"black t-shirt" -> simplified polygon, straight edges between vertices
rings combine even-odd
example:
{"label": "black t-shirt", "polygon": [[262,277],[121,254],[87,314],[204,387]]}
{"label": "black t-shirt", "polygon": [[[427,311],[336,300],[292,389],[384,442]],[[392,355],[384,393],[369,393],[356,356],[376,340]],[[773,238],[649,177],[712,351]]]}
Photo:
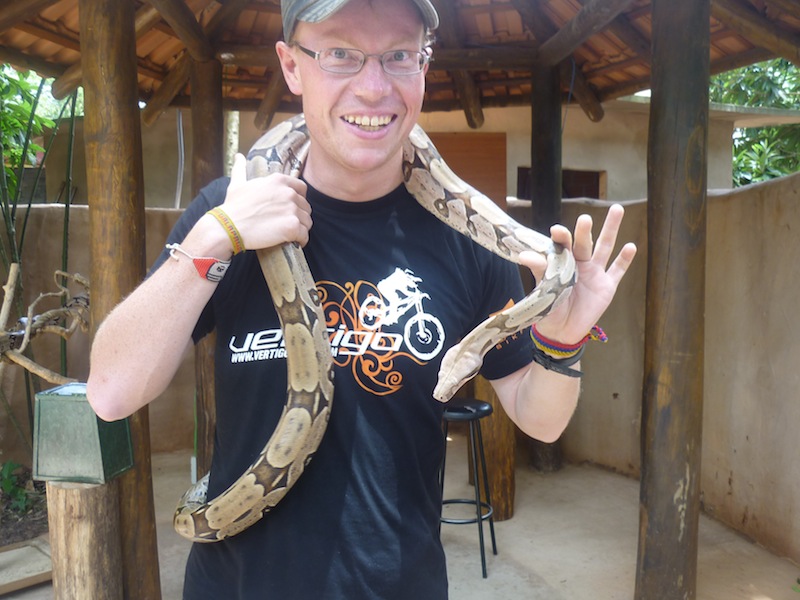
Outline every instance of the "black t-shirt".
{"label": "black t-shirt", "polygon": [[[330,421],[323,442],[303,475],[276,508],[244,532],[215,544],[194,544],[187,566],[184,597],[188,599],[369,600],[442,600],[448,597],[445,560],[438,534],[441,500],[437,477],[443,449],[440,403],[431,396],[443,354],[479,322],[523,295],[517,267],[482,248],[431,216],[402,186],[386,196],[363,204],[339,201],[308,188],[314,224],[304,251],[323,301],[335,364],[335,392]],[[217,425],[209,493],[211,499],[236,480],[262,449],[280,417],[286,394],[286,368],[280,326],[254,251],[237,255],[197,324],[195,339],[216,328],[216,379]],[[482,372],[489,380],[505,376],[528,364],[532,358],[529,337],[518,334],[487,354]],[[199,217],[224,199],[227,179],[210,184],[187,210],[170,235],[170,242],[181,241]]]}

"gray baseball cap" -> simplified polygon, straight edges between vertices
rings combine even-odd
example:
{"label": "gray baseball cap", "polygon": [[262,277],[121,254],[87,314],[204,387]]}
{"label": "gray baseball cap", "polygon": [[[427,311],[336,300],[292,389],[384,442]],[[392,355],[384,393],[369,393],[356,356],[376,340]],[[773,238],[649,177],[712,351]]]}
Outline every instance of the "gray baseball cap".
{"label": "gray baseball cap", "polygon": [[[285,40],[290,40],[297,21],[315,23],[323,21],[332,15],[346,4],[350,0],[281,0],[282,20]],[[413,0],[420,11],[425,25],[428,29],[436,29],[439,24],[439,18],[436,10],[430,0]]]}

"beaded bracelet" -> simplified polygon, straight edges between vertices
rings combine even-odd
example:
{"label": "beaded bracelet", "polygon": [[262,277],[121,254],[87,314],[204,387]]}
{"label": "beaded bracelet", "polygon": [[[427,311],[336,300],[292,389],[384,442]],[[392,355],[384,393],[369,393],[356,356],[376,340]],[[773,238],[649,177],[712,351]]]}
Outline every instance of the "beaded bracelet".
{"label": "beaded bracelet", "polygon": [[208,211],[208,214],[214,217],[220,224],[228,235],[232,245],[234,254],[238,254],[245,251],[245,246],[240,233],[225,211],[219,206],[218,206]]}

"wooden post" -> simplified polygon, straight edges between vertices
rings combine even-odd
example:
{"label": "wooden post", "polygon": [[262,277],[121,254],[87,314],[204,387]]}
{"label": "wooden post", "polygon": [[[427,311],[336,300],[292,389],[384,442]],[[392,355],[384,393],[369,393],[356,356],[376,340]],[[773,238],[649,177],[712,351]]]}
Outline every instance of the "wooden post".
{"label": "wooden post", "polygon": [[[191,105],[192,127],[192,191],[195,196],[205,185],[224,174],[224,115],[222,101],[222,64],[216,60],[202,62],[192,61],[191,85],[192,89]],[[214,366],[214,348],[216,337],[213,332],[195,346],[197,438],[196,453],[198,478],[210,470],[212,457],[215,421]]]}
{"label": "wooden post", "polygon": [[47,482],[48,515],[53,577],[53,592],[55,600],[69,600],[84,598],[115,600],[122,597],[121,547],[119,541],[119,507],[116,484],[99,485]]}
{"label": "wooden post", "polygon": [[[560,69],[558,65],[554,66],[536,65],[532,70],[532,120],[530,184],[532,203],[532,228],[548,236],[551,225],[561,222],[562,180],[562,155]],[[560,441],[549,444],[533,439],[528,439],[528,446],[531,465],[537,470],[543,472],[552,472],[563,468],[563,454]]]}
{"label": "wooden post", "polygon": [[495,521],[509,520],[514,514],[515,486],[515,426],[502,407],[490,383],[479,375],[474,381],[474,391],[475,397],[491,404],[493,408],[492,415],[482,420],[481,427],[488,470],[489,485]]}
{"label": "wooden post", "polygon": [[708,97],[710,0],[656,0],[652,1],[653,71],[648,160],[648,264],[642,423],[642,462],[639,545],[635,599],[685,600],[695,598],[696,588],[703,389]]}
{"label": "wooden post", "polygon": [[[85,95],[85,139],[91,251],[92,323],[95,328],[115,305],[138,285],[145,273],[143,180],[140,121],[138,103],[133,3],[114,0],[79,0],[82,69]],[[136,600],[161,598],[151,469],[148,410],[144,408],[130,417],[135,467],[119,478],[119,500],[124,596]]]}

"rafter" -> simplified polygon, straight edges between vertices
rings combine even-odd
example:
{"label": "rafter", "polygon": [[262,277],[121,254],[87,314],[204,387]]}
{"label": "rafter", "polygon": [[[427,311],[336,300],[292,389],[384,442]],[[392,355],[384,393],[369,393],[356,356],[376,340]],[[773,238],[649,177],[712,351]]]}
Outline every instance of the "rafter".
{"label": "rafter", "polygon": [[213,51],[209,40],[192,12],[183,0],[149,0],[151,5],[155,7],[163,18],[167,22],[186,48],[192,58],[198,61],[204,61],[211,60],[213,56]]}
{"label": "rafter", "polygon": [[[191,59],[187,54],[183,54],[176,62],[162,84],[142,112],[142,119],[145,124],[151,125],[170,104],[175,95],[184,88],[189,78],[191,70],[190,65],[186,64]],[[203,28],[203,32],[209,39],[213,39],[216,34],[224,28],[226,24],[240,14],[242,7],[247,4],[247,0],[229,0],[220,10],[216,12]]]}
{"label": "rafter", "polygon": [[64,67],[23,53],[15,49],[2,46],[0,46],[0,59],[5,63],[10,64],[22,70],[32,70],[45,77],[56,77],[61,75],[64,71]]}
{"label": "rafter", "polygon": [[[461,106],[465,114],[466,120],[470,128],[477,129],[484,125],[484,116],[481,104],[480,92],[475,83],[472,73],[464,69],[453,69],[451,75]],[[458,48],[463,47],[463,35],[459,26],[459,19],[453,2],[449,0],[433,0],[440,17],[440,25],[437,31],[437,36],[445,48]]]}
{"label": "rafter", "polygon": [[632,0],[588,0],[575,17],[569,21],[554,35],[541,45],[539,52],[539,60],[546,65],[555,65],[569,56],[591,36],[601,31],[611,23],[623,10],[629,6]]}
{"label": "rafter", "polygon": [[9,29],[41,12],[43,10],[56,3],[59,0],[0,0],[0,33],[4,32]]}
{"label": "rafter", "polygon": [[774,22],[764,17],[748,3],[735,0],[712,0],[711,11],[712,16],[750,41],[755,45],[759,46],[800,66],[800,36],[793,35],[776,27]]}

